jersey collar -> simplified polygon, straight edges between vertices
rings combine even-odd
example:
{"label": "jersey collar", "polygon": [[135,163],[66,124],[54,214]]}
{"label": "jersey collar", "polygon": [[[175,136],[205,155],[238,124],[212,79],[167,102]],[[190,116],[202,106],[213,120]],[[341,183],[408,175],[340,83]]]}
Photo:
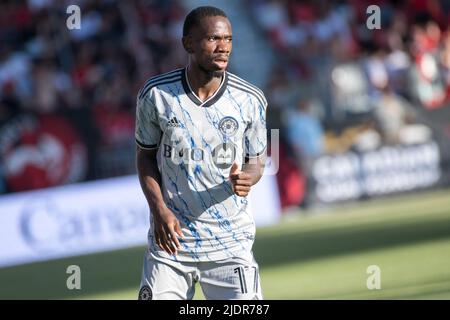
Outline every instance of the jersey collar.
{"label": "jersey collar", "polygon": [[189,83],[187,75],[187,67],[183,69],[182,80],[183,87],[187,95],[190,99],[192,101],[197,105],[203,107],[208,107],[212,105],[219,100],[225,91],[227,86],[228,81],[228,77],[227,72],[224,72],[223,78],[221,83],[219,87],[213,95],[203,102],[201,101],[193,91]]}

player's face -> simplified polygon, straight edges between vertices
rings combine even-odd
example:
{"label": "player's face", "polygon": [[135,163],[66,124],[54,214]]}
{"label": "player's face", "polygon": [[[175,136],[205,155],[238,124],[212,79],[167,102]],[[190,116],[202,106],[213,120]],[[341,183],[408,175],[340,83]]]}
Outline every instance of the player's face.
{"label": "player's face", "polygon": [[192,57],[199,68],[209,72],[224,72],[227,67],[232,48],[232,37],[231,24],[227,18],[219,16],[215,16],[213,17],[207,17],[203,18],[199,26],[192,29],[192,37],[191,41]]}

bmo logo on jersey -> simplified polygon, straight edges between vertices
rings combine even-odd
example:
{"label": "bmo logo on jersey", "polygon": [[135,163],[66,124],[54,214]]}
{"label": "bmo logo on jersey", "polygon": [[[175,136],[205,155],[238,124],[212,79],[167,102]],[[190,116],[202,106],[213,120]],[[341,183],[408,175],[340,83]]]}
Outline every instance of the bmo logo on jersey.
{"label": "bmo logo on jersey", "polygon": [[[199,162],[205,160],[205,153],[203,149],[197,148],[175,147],[167,144],[163,144],[162,155],[166,158],[170,158],[176,164],[184,163],[187,164],[192,161]],[[211,157],[212,161],[217,168],[221,169],[225,169],[230,168],[236,158],[236,153],[237,153],[235,145],[232,143],[222,143],[212,149],[211,153]]]}
{"label": "bmo logo on jersey", "polygon": [[163,144],[162,155],[166,158],[170,158],[177,164],[184,163],[188,163],[191,161],[200,161],[204,160],[204,152],[201,148],[197,148],[174,147],[167,144]]}

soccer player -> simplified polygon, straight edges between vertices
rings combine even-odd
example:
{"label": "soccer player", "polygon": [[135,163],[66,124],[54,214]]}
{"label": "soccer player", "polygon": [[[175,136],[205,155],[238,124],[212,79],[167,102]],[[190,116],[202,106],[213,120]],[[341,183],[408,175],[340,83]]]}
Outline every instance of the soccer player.
{"label": "soccer player", "polygon": [[200,284],[206,299],[262,299],[258,266],[254,259],[252,250],[255,234],[255,223],[246,198],[252,187],[261,178],[266,156],[266,124],[265,119],[267,103],[263,93],[257,87],[226,71],[232,48],[232,29],[226,14],[218,8],[206,6],[196,8],[188,14],[184,22],[182,43],[189,57],[188,65],[184,68],[150,78],[138,93],[136,121],[137,164],[139,179],[150,208],[150,228],[148,236],[148,249],[145,253],[139,299],[193,299],[196,281]]}

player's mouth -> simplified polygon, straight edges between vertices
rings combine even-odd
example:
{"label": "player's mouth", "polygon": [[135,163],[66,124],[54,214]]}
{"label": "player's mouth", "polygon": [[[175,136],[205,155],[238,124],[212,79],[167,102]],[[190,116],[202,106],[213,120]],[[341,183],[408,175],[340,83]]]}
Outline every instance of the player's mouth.
{"label": "player's mouth", "polygon": [[228,62],[228,58],[224,57],[217,57],[213,59],[213,61],[220,69],[224,69],[227,66]]}

